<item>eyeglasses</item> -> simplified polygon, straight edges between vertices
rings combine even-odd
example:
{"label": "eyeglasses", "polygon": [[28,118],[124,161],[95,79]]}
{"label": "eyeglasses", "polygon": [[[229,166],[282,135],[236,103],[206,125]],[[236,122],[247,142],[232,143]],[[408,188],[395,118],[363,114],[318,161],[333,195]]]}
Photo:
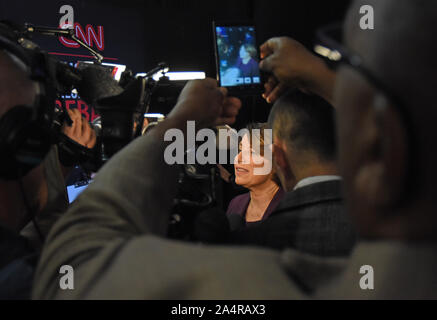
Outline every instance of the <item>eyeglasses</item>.
{"label": "eyeglasses", "polygon": [[[415,153],[414,133],[410,113],[402,99],[385,83],[369,69],[366,66],[362,57],[356,54],[341,44],[342,34],[342,23],[336,23],[319,29],[316,34],[317,38],[317,42],[313,50],[322,58],[323,58],[328,67],[335,70],[341,65],[346,65],[362,75],[368,82],[391,102],[399,113],[406,131],[409,151],[407,180],[413,180],[412,171],[414,159],[411,155]],[[413,186],[413,183],[408,184]]]}
{"label": "eyeglasses", "polygon": [[366,78],[368,82],[384,95],[401,110],[405,117],[407,114],[407,110],[403,101],[395,94],[391,88],[382,81],[371,71],[366,67],[364,61],[361,56],[352,52],[341,43],[342,35],[342,23],[335,23],[319,29],[316,34],[317,38],[317,42],[314,48],[315,53],[322,58],[323,58],[328,67],[335,70],[341,65],[346,65],[352,68]]}

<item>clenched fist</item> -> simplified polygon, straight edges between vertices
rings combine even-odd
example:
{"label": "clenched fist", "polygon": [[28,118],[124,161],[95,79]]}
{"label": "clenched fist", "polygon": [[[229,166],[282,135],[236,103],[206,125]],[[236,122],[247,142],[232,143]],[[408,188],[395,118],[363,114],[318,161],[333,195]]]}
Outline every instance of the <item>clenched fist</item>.
{"label": "clenched fist", "polygon": [[208,79],[191,81],[185,86],[179,97],[177,104],[168,117],[182,121],[195,121],[197,129],[225,124],[232,124],[236,121],[236,117],[241,106],[241,101],[236,98],[227,96],[227,90],[224,88],[218,88],[216,79],[206,78]]}
{"label": "clenched fist", "polygon": [[270,39],[261,46],[261,56],[260,69],[274,74],[268,80],[265,86],[264,98],[269,102],[273,102],[288,88],[296,88],[317,94],[330,101],[332,97],[332,92],[335,78],[335,74],[326,67],[323,61],[308,50],[301,44],[295,40],[285,37],[279,37]]}

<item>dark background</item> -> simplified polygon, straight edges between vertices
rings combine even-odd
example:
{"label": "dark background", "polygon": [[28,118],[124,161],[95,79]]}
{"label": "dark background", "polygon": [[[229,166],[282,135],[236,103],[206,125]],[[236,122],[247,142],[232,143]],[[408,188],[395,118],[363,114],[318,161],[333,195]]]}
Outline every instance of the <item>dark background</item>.
{"label": "dark background", "polygon": [[[350,0],[321,1],[311,0],[294,1],[274,0],[223,0],[219,1],[201,0],[73,0],[64,1],[50,0],[32,1],[14,0],[0,0],[0,19],[9,19],[20,23],[29,22],[38,25],[57,27],[60,19],[59,8],[66,3],[74,7],[75,21],[80,23],[84,28],[89,23],[96,29],[98,25],[104,26],[105,44],[104,56],[119,59],[111,62],[128,65],[135,73],[144,72],[154,67],[158,62],[166,61],[173,71],[205,71],[208,76],[215,77],[215,65],[211,21],[216,20],[253,20],[257,27],[258,41],[262,43],[270,37],[286,35],[295,38],[309,47],[313,45],[315,29],[333,21],[340,21],[344,16]],[[246,99],[236,127],[240,127],[250,120],[265,121],[270,109],[260,98]],[[46,50],[66,53],[89,54],[83,48],[75,49],[63,47],[57,38],[34,38]]]}

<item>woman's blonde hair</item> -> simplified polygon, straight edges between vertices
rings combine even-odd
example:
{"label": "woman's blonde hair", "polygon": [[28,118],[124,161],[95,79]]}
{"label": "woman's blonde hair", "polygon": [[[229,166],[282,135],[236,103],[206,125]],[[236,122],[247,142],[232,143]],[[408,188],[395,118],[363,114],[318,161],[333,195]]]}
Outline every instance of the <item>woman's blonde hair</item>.
{"label": "woman's blonde hair", "polygon": [[244,44],[243,46],[246,51],[248,52],[252,59],[257,60],[258,60],[257,57],[258,52],[255,46],[254,46],[250,44]]}
{"label": "woman's blonde hair", "polygon": [[[259,137],[257,134],[256,138],[259,138],[260,143],[259,150],[261,156],[264,156],[264,149],[266,141],[270,140],[270,144],[271,143],[273,138],[271,134],[271,129],[268,124],[269,123],[251,123],[246,126],[247,131],[248,129],[249,139],[249,140],[252,145],[252,140],[254,132],[259,132]],[[281,186],[281,183],[272,162],[272,175],[271,179],[279,186]],[[270,136],[270,138],[265,137],[268,133]],[[265,131],[268,130],[270,131]]]}

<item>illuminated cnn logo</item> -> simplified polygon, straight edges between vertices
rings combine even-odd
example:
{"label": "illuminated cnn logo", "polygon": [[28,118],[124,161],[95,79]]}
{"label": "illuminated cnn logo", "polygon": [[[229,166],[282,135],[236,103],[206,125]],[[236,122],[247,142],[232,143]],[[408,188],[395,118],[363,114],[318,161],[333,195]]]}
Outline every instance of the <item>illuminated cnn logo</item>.
{"label": "illuminated cnn logo", "polygon": [[[60,19],[59,24],[60,28],[65,29],[75,29],[76,38],[77,37],[91,47],[96,46],[98,50],[103,51],[104,49],[104,31],[103,26],[97,26],[97,31],[90,25],[88,23],[84,29],[79,23],[74,23],[74,10],[72,6],[68,5],[64,5],[60,7],[59,13],[64,15]],[[60,42],[65,46],[71,48],[79,48],[80,46],[77,42],[63,37],[59,37]]]}

